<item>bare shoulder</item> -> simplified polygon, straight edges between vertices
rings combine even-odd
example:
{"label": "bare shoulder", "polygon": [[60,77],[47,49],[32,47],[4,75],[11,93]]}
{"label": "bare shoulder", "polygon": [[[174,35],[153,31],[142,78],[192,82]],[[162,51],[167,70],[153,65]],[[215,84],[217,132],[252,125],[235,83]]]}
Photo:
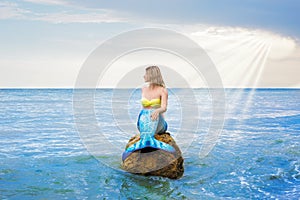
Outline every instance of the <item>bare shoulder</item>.
{"label": "bare shoulder", "polygon": [[161,87],[161,93],[165,95],[168,95],[168,91],[167,88],[163,87]]}
{"label": "bare shoulder", "polygon": [[150,93],[149,92],[149,87],[147,86],[142,86],[141,89],[142,96],[146,96],[144,95],[148,96],[146,94]]}
{"label": "bare shoulder", "polygon": [[147,85],[143,85],[141,88],[142,91],[144,91],[148,89],[148,86]]}
{"label": "bare shoulder", "polygon": [[145,92],[145,87],[141,87],[141,91],[142,95],[143,96]]}

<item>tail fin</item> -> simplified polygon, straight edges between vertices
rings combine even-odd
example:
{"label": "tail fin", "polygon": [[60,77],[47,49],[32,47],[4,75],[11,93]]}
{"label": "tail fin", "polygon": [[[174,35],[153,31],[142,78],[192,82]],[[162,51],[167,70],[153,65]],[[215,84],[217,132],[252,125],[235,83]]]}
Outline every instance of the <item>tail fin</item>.
{"label": "tail fin", "polygon": [[122,156],[122,160],[124,161],[132,152],[143,149],[149,147],[156,149],[159,149],[173,153],[175,152],[175,148],[170,145],[163,142],[159,141],[154,138],[154,135],[158,125],[158,120],[153,121],[151,118],[151,114],[153,110],[142,110],[138,121],[140,133],[140,140],[126,149]]}
{"label": "tail fin", "polygon": [[148,137],[149,135],[145,136],[147,137],[141,137],[139,141],[128,147],[125,151],[122,156],[122,160],[124,161],[129,155],[135,151],[150,147],[156,149],[160,149],[169,152],[174,153],[176,152],[173,146],[170,145],[155,139],[154,137]]}

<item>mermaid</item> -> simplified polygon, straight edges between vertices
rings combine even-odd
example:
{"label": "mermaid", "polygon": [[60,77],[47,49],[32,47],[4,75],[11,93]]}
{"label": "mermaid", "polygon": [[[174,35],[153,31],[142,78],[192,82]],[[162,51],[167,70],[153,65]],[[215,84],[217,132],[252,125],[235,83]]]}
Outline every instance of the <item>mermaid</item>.
{"label": "mermaid", "polygon": [[166,132],[168,127],[167,123],[164,118],[163,113],[167,111],[168,92],[165,86],[160,70],[157,66],[150,66],[146,68],[146,72],[144,76],[144,79],[147,84],[142,89],[142,96],[141,103],[143,107],[138,117],[137,123],[137,127],[140,133],[140,140],[127,148],[126,149],[122,156],[123,162],[132,152],[146,148],[160,149],[169,152],[174,153],[175,149],[170,145],[155,139],[154,134],[160,134]]}

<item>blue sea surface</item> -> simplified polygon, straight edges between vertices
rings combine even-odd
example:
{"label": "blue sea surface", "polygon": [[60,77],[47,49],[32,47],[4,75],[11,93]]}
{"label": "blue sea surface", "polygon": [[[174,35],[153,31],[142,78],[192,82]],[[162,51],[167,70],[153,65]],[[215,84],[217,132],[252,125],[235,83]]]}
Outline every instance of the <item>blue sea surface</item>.
{"label": "blue sea surface", "polygon": [[[199,109],[199,115],[189,118],[198,121],[198,126],[192,127],[188,130],[181,129],[183,111],[180,102],[180,98],[189,98],[182,93],[182,89],[170,89],[168,109],[165,117],[169,125],[169,131],[176,141],[183,152],[185,171],[183,177],[177,180],[159,177],[147,177],[135,175],[125,172],[120,168],[121,154],[129,138],[138,132],[135,125],[140,106],[140,90],[124,90],[124,93],[132,92],[129,99],[122,95],[114,96],[115,89],[96,89],[94,97],[94,115],[88,117],[95,117],[101,130],[94,132],[95,138],[100,135],[108,145],[99,145],[100,153],[95,155],[88,150],[88,146],[83,138],[84,133],[79,133],[74,115],[73,100],[74,91],[70,89],[0,89],[0,199],[300,199],[300,89],[225,89],[225,106],[224,125],[221,133],[212,151],[204,158],[199,157],[199,153],[208,130],[212,119],[212,100],[208,89],[193,89],[197,101],[186,101]],[[127,112],[113,112],[114,103],[122,105]],[[192,131],[194,137],[186,141],[182,141],[178,139],[185,134],[190,137]],[[112,152],[100,154],[109,150]],[[83,90],[82,93],[91,92]],[[122,93],[121,89],[118,94]]]}

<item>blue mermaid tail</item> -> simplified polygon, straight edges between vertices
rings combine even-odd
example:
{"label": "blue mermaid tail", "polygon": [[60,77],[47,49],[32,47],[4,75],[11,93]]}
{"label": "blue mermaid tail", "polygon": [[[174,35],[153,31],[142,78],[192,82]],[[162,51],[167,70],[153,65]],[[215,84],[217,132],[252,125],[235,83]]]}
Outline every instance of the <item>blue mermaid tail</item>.
{"label": "blue mermaid tail", "polygon": [[159,119],[154,121],[151,118],[151,113],[155,110],[151,109],[143,109],[140,113],[138,119],[137,125],[140,132],[140,140],[126,149],[122,156],[122,160],[124,161],[129,155],[135,151],[143,149],[149,147],[156,149],[159,149],[167,151],[173,153],[175,152],[175,148],[170,145],[155,139],[154,135],[156,134],[154,133],[161,133],[166,131],[167,127],[167,125],[162,116],[159,116]]}

